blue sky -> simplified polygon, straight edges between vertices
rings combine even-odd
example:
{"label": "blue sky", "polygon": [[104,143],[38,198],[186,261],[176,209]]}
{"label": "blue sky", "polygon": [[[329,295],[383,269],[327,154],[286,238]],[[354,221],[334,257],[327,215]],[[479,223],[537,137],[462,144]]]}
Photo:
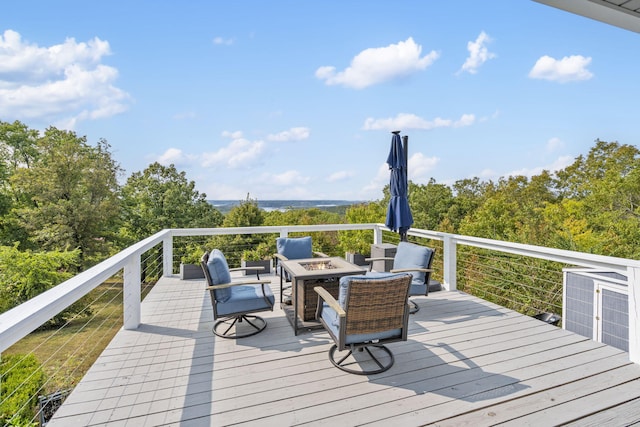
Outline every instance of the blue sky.
{"label": "blue sky", "polygon": [[393,129],[409,137],[409,178],[422,185],[431,178],[448,185],[460,179],[475,177],[491,181],[514,174],[531,175],[564,167],[593,146],[596,139],[637,144],[638,75],[640,35],[528,0],[440,1],[228,1],[21,1],[4,2],[0,16],[0,121],[19,120],[37,130],[52,126],[73,130],[93,143],[104,137],[110,144],[116,161],[125,169],[122,179],[156,161],[177,166],[210,199],[282,199],[378,200],[388,179],[387,157]]}

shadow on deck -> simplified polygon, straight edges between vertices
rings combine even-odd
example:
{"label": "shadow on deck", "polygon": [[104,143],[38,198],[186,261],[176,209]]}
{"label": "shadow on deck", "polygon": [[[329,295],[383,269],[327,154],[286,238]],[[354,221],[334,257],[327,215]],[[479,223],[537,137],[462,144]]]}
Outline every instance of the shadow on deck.
{"label": "shadow on deck", "polygon": [[[120,331],[56,414],[48,426],[91,425],[142,425],[218,426],[240,424],[267,426],[316,425],[457,425],[556,425],[573,422],[577,425],[627,425],[640,419],[640,366],[628,361],[629,354],[460,292],[437,292],[415,299],[422,309],[410,318],[409,341],[390,345],[397,361],[388,372],[367,377],[347,374],[333,367],[326,356],[332,341],[322,329],[295,334],[280,307],[263,315],[269,322],[265,332],[236,341],[217,338],[212,333],[212,311],[203,280],[182,281],[177,278],[162,278],[142,304],[142,324],[136,331]],[[279,279],[273,275],[273,292],[279,292]]]}

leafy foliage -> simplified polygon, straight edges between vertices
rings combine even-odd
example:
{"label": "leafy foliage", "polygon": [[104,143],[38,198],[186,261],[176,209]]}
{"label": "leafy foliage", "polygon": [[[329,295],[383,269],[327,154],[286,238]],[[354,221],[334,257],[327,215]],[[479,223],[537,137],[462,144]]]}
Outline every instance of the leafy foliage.
{"label": "leafy foliage", "polygon": [[[156,162],[148,166],[144,171],[133,173],[127,180],[122,189],[122,228],[119,234],[128,245],[168,228],[216,227],[222,224],[223,216],[206,199],[206,194],[198,192],[195,188],[195,182],[187,180],[185,172],[178,171],[174,165],[164,166]],[[196,239],[185,239],[173,249],[182,261],[197,263],[203,251]],[[160,271],[160,267],[149,263],[160,263],[160,256],[150,256],[143,267],[143,271]],[[154,249],[157,253],[160,249]]]}
{"label": "leafy foliage", "polygon": [[[351,206],[346,210],[345,217],[347,223],[355,224],[360,223],[385,223],[386,206],[379,202],[370,202]],[[347,253],[357,253],[365,255],[370,254],[370,248],[373,241],[373,237],[371,231],[367,230],[346,230],[338,232],[339,240],[339,246],[342,254]]]}
{"label": "leafy foliage", "polygon": [[[50,289],[73,276],[76,271],[79,260],[79,251],[55,251],[35,253],[29,250],[21,252],[16,246],[10,247],[0,246],[0,314]],[[86,307],[86,302],[82,299],[61,312],[47,323],[52,326],[62,324],[76,314],[81,312],[85,315],[90,314]]]}
{"label": "leafy foliage", "polygon": [[37,396],[40,394],[45,381],[45,374],[40,364],[32,354],[26,355],[16,354],[2,357],[0,361],[0,376],[2,384],[0,388],[0,425],[29,426],[36,424],[33,421],[37,402]]}
{"label": "leafy foliage", "polygon": [[222,215],[206,200],[206,194],[198,192],[195,188],[195,182],[187,180],[185,172],[179,172],[174,165],[164,166],[156,162],[148,166],[144,171],[133,173],[127,180],[122,189],[123,211],[123,226],[121,230],[122,235],[130,242],[138,241],[166,228],[213,227],[221,226],[223,219]]}
{"label": "leafy foliage", "polygon": [[15,227],[19,226],[28,238],[20,241],[21,247],[51,250],[79,249],[81,262],[86,266],[110,253],[114,234],[119,216],[119,206],[117,177],[120,171],[119,165],[112,160],[108,144],[102,140],[95,146],[88,145],[85,137],[79,137],[72,132],[48,128],[42,136],[33,141],[29,138],[20,146],[21,156],[16,156],[15,150],[7,160],[14,170],[9,179],[11,193],[15,201],[8,223]]}

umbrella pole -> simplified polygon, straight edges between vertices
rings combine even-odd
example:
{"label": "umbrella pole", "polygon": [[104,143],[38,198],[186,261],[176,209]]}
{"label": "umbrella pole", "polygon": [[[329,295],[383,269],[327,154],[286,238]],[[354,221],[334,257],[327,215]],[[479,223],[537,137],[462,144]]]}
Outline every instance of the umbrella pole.
{"label": "umbrella pole", "polygon": [[[404,159],[405,169],[404,171],[407,184],[407,198],[408,200],[409,192],[408,167],[408,136],[404,135],[402,138],[404,154]],[[405,242],[408,241],[407,236],[407,231],[401,231],[400,234],[400,240]]]}

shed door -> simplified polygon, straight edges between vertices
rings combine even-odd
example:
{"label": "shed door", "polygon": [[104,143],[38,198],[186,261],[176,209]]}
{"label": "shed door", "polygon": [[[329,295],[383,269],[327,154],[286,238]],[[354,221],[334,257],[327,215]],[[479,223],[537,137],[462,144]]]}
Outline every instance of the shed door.
{"label": "shed door", "polygon": [[628,351],[629,347],[628,302],[628,296],[626,291],[623,287],[612,284],[595,281],[594,306],[595,310],[594,325],[594,340],[619,348],[624,351]]}

